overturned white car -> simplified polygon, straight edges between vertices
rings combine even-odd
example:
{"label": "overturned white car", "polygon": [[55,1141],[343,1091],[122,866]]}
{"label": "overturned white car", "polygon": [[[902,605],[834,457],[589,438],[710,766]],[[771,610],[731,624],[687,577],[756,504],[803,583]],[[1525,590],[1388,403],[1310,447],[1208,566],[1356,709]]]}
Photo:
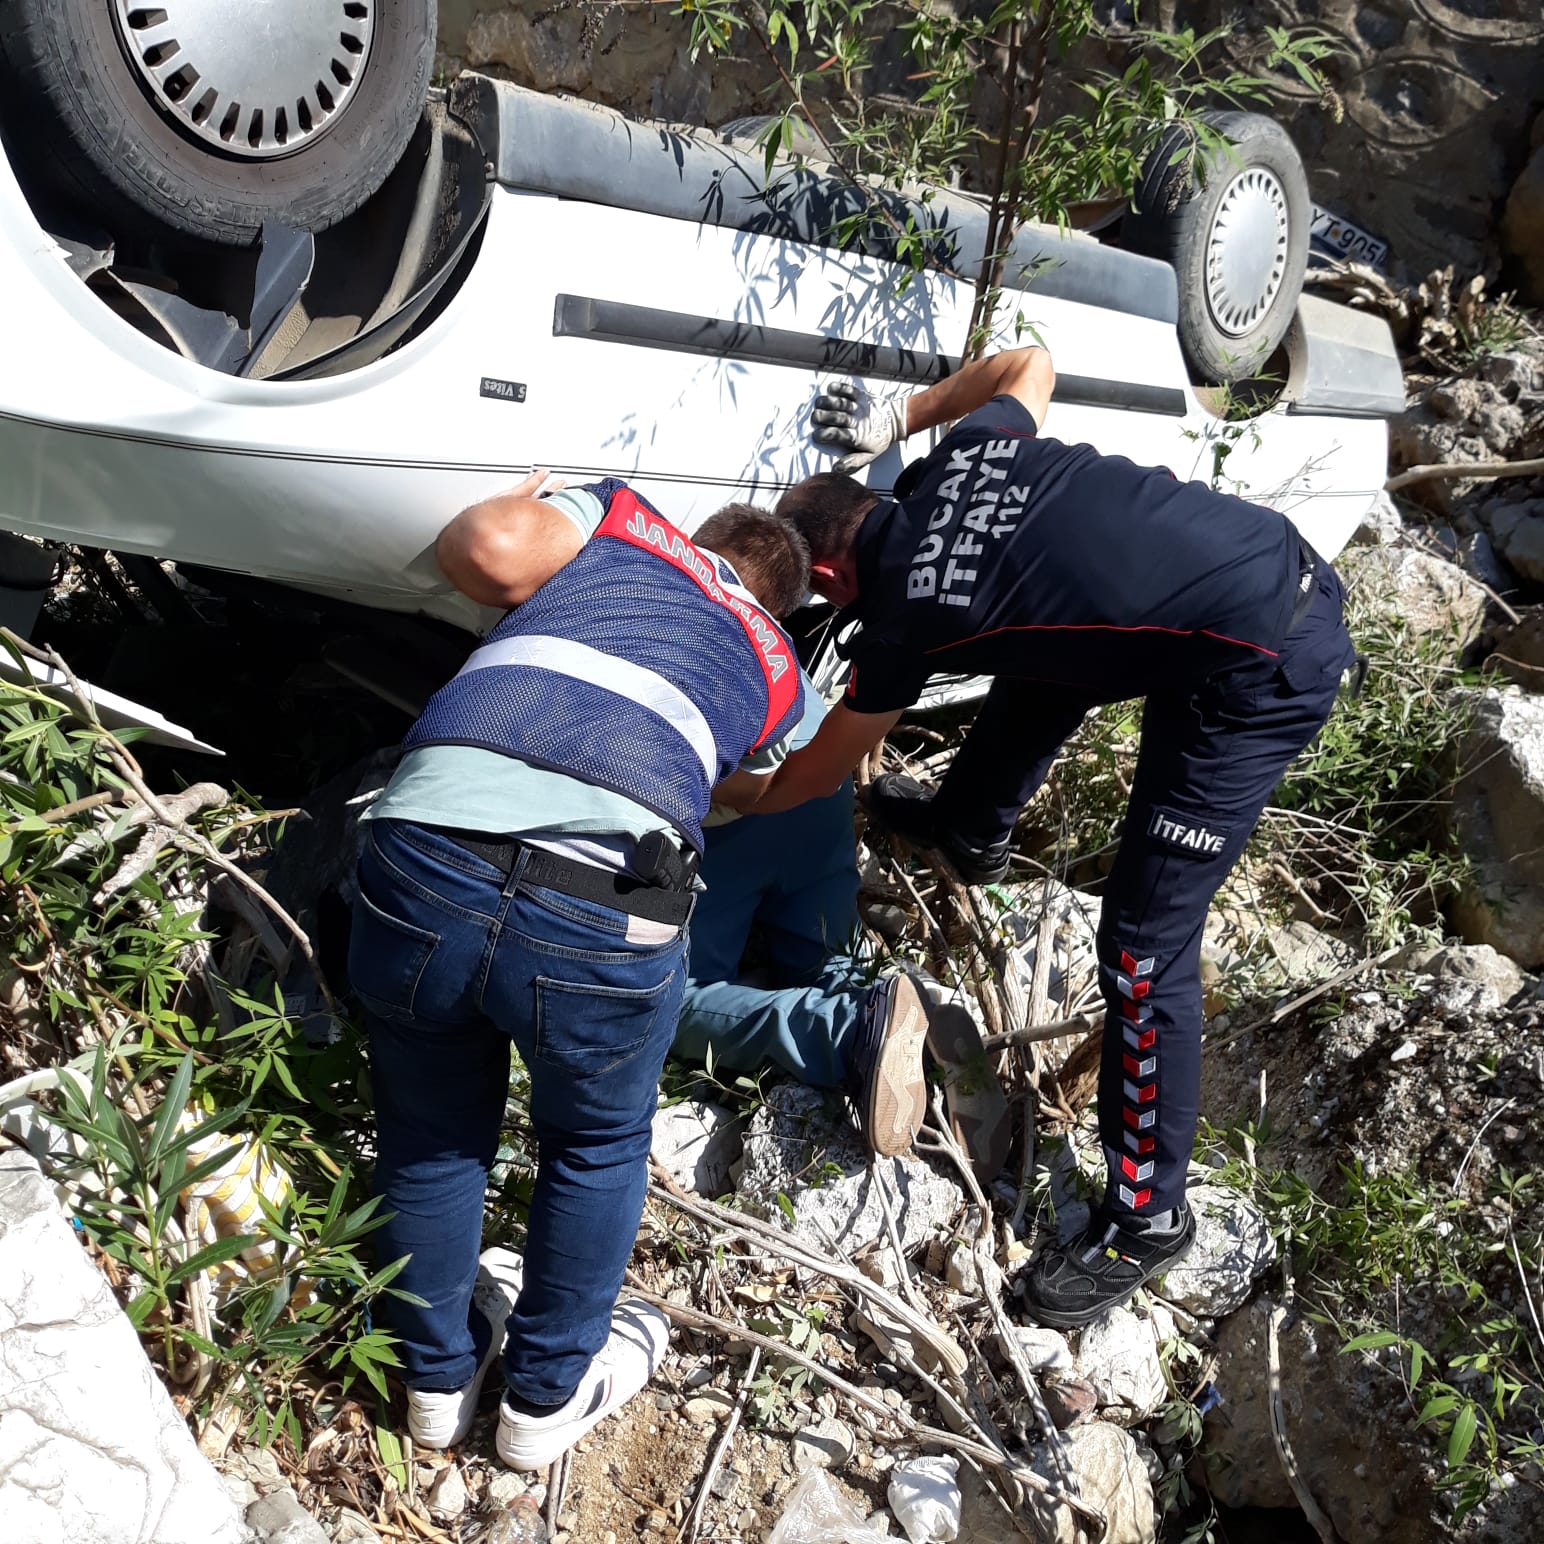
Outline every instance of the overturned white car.
{"label": "overturned white car", "polygon": [[[255,243],[219,245],[138,221],[124,229],[35,170],[0,82],[0,284],[7,340],[0,362],[0,531],[177,562],[217,586],[222,574],[274,582],[346,602],[476,627],[481,619],[435,569],[433,540],[450,513],[540,464],[573,481],[620,474],[685,528],[735,497],[764,501],[830,459],[810,444],[808,414],[817,387],[837,375],[903,390],[947,372],[963,341],[987,232],[985,210],[961,194],[862,190],[807,162],[767,167],[755,143],[626,119],[608,110],[470,75],[429,100],[398,163],[355,211],[323,230],[265,213]],[[1287,512],[1318,550],[1333,557],[1361,519],[1385,477],[1385,416],[1403,407],[1399,363],[1382,322],[1300,294],[1310,214],[1300,167],[1269,120],[1232,114],[1236,152],[1159,237],[1172,262],[1124,249],[1119,230],[1092,235],[1024,227],[1006,265],[1005,341],[1027,324],[1053,353],[1059,381],[1046,432],[1224,485]],[[927,233],[937,262],[922,273],[895,261],[889,221],[871,218],[861,243],[841,248],[833,231],[875,200]],[[208,124],[150,93],[165,132],[208,139]],[[884,486],[900,468],[893,453],[868,470]]]}

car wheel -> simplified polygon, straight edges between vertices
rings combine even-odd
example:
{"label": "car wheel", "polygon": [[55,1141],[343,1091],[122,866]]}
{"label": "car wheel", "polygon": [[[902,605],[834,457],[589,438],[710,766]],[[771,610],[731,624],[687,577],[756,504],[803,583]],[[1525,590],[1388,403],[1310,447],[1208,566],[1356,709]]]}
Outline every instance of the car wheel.
{"label": "car wheel", "polygon": [[1193,130],[1178,124],[1161,135],[1148,158],[1125,223],[1122,245],[1171,262],[1178,280],[1178,331],[1189,364],[1208,382],[1223,383],[1254,377],[1284,338],[1294,316],[1306,269],[1311,217],[1307,177],[1291,137],[1269,117],[1245,112],[1215,112],[1202,115],[1203,122],[1229,142],[1226,147],[1199,147]]}
{"label": "car wheel", "polygon": [[0,88],[10,153],[83,194],[110,224],[149,215],[164,226],[226,244],[249,245],[268,220],[319,231],[351,213],[380,186],[404,151],[427,96],[435,35],[434,0],[152,0],[0,0]]}

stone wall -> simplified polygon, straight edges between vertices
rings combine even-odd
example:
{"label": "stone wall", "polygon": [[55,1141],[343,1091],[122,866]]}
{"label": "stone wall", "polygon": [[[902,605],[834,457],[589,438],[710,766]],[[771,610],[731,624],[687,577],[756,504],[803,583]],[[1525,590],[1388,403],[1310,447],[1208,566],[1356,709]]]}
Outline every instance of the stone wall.
{"label": "stone wall", "polygon": [[1267,25],[1311,27],[1334,36],[1347,51],[1324,66],[1343,102],[1343,117],[1325,112],[1300,83],[1284,81],[1283,88],[1299,105],[1284,116],[1309,166],[1316,200],[1390,240],[1395,258],[1414,275],[1451,262],[1462,273],[1481,268],[1509,190],[1528,157],[1529,125],[1544,99],[1544,7],[1536,0],[1166,0],[1163,9],[1182,23],[1211,28],[1240,19],[1256,35]]}
{"label": "stone wall", "polygon": [[438,78],[444,79],[467,67],[543,90],[572,92],[641,117],[662,118],[684,123],[716,125],[758,109],[756,93],[776,77],[737,61],[693,62],[689,56],[690,22],[663,5],[587,7],[544,0],[440,0]]}
{"label": "stone wall", "polygon": [[[1466,272],[1484,265],[1509,191],[1529,158],[1529,126],[1544,100],[1544,8],[1539,0],[1160,0],[1159,21],[1201,29],[1242,23],[1241,33],[1258,38],[1267,25],[1312,27],[1335,36],[1346,51],[1326,65],[1344,108],[1337,121],[1294,77],[1280,82],[1289,104],[1282,112],[1309,165],[1316,199],[1391,241],[1395,262],[1414,276],[1449,263]],[[484,69],[542,89],[573,91],[641,115],[712,124],[769,106],[770,71],[754,62],[692,63],[687,54],[688,22],[661,7],[600,9],[543,0],[440,0],[442,66]]]}

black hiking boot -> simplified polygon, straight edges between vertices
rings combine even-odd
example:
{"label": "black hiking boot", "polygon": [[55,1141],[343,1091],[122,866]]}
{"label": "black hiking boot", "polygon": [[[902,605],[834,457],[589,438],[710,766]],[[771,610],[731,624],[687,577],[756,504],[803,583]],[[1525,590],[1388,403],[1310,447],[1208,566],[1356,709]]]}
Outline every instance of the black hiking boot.
{"label": "black hiking boot", "polygon": [[867,807],[880,826],[918,847],[937,853],[960,880],[968,885],[986,885],[1001,881],[1008,869],[1012,833],[987,847],[972,843],[955,832],[940,828],[932,812],[933,795],[918,781],[902,774],[884,774],[874,779],[867,791]]}
{"label": "black hiking boot", "polygon": [[1124,1216],[1118,1224],[1096,1210],[1082,1236],[1067,1243],[1049,1245],[1030,1268],[1024,1291],[1027,1316],[1040,1324],[1060,1328],[1081,1327],[1131,1297],[1139,1287],[1167,1270],[1187,1253],[1196,1235],[1195,1217],[1189,1206],[1181,1205],[1171,1228],[1160,1230],[1141,1220]]}

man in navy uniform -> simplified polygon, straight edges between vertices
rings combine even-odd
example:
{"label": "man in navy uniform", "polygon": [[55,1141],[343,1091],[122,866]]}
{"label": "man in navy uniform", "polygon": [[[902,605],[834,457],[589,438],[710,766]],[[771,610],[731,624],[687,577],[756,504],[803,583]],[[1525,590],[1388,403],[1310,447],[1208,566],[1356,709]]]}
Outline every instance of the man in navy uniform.
{"label": "man in navy uniform", "polygon": [[[769,813],[830,792],[915,700],[933,671],[992,675],[993,687],[935,794],[903,776],[875,780],[871,809],[881,824],[941,854],[966,882],[989,883],[1004,875],[1015,819],[1091,706],[1144,696],[1141,745],[1118,856],[1106,886],[1098,944],[1100,985],[1108,1006],[1098,1100],[1108,1186],[1085,1236],[1040,1255],[1026,1284],[1030,1312],[1051,1325],[1078,1326],[1119,1302],[1186,1252],[1195,1234],[1184,1186],[1197,1118],[1201,1029],[1199,954],[1206,911],[1286,768],[1326,721],[1354,652],[1343,622],[1341,582],[1281,514],[1154,469],[1040,435],[1055,383],[1049,354],[1032,347],[985,358],[907,399],[877,399],[843,383],[816,402],[816,438],[851,452],[836,470],[800,482],[778,504],[810,543],[813,588],[862,625],[850,646],[852,681],[810,745],[785,760],[758,809]],[[888,498],[844,475],[907,436],[954,422],[934,452],[908,468]]]}

